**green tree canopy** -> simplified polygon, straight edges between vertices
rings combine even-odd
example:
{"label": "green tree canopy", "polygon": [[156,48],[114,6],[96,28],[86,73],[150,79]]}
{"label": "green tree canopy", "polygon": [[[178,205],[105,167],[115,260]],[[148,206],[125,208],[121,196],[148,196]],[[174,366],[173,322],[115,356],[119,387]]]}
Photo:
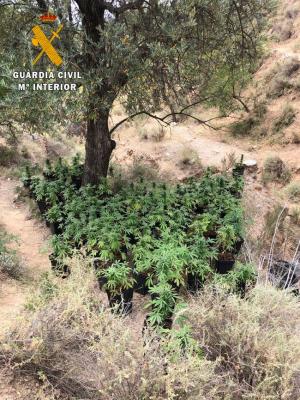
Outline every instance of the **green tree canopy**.
{"label": "green tree canopy", "polygon": [[[115,146],[111,136],[116,127],[109,127],[108,120],[114,101],[119,97],[130,115],[145,113],[168,124],[177,113],[191,116],[191,106],[195,104],[205,104],[218,107],[223,113],[232,109],[242,89],[256,67],[261,47],[261,36],[271,4],[270,0],[101,0],[45,1],[27,2],[16,0],[4,0],[0,8],[0,15],[3,22],[0,29],[1,59],[0,97],[2,114],[0,123],[28,124],[31,129],[53,129],[54,123],[63,123],[67,120],[83,120],[87,121],[85,176],[84,183],[97,183],[100,177],[106,174],[111,153]],[[11,70],[48,70],[52,67],[45,57],[34,68],[31,64],[35,50],[31,44],[32,35],[31,27],[38,22],[38,15],[49,8],[58,15],[58,23],[64,24],[58,51],[63,54],[64,62],[61,69],[80,71],[83,77],[81,89],[76,92],[21,92],[15,90]],[[162,117],[161,109],[169,109]]]}

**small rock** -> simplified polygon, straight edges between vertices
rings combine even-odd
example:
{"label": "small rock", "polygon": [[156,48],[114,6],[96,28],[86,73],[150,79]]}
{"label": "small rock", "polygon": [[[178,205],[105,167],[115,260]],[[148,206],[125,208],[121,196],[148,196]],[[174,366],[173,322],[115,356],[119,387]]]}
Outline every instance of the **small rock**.
{"label": "small rock", "polygon": [[243,165],[245,165],[247,167],[255,167],[253,166],[257,167],[257,161],[253,159],[247,159],[249,160],[245,160],[243,161]]}
{"label": "small rock", "polygon": [[260,191],[262,191],[263,187],[260,185],[256,185],[255,188],[255,190]]}
{"label": "small rock", "polygon": [[258,168],[257,161],[253,159],[247,159],[249,160],[245,160],[244,159],[243,164],[248,171],[252,172],[257,171]]}

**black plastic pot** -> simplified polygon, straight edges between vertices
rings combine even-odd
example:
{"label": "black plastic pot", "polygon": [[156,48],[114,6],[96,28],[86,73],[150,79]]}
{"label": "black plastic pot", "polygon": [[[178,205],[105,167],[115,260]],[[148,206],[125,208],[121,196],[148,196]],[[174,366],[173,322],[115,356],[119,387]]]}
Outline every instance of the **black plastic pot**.
{"label": "black plastic pot", "polygon": [[27,189],[29,189],[31,184],[31,178],[27,178],[23,180],[23,186]]}
{"label": "black plastic pot", "polygon": [[47,211],[49,208],[47,204],[44,200],[37,200],[37,204],[40,212],[42,216],[43,215],[47,212]]}
{"label": "black plastic pot", "polygon": [[109,304],[112,309],[118,313],[125,315],[131,314],[132,310],[132,309],[133,288],[130,288],[123,291],[119,294],[113,294],[108,290],[106,290],[107,296],[108,296]]}
{"label": "black plastic pot", "polygon": [[49,227],[52,234],[60,234],[62,233],[62,229],[60,228],[59,223],[55,222],[53,223],[49,223]]}
{"label": "black plastic pot", "polygon": [[196,205],[194,212],[198,215],[203,214],[205,210],[205,207],[203,206],[198,205],[197,207]]}
{"label": "black plastic pot", "polygon": [[82,184],[82,177],[80,176],[81,177],[77,176],[74,176],[70,179],[72,179],[72,183],[75,187],[78,191],[79,190]]}
{"label": "black plastic pot", "polygon": [[52,269],[55,273],[57,275],[64,279],[65,278],[67,278],[70,274],[70,268],[66,265],[60,263],[54,255],[55,254],[50,254],[49,257],[50,262],[52,267]]}
{"label": "black plastic pot", "polygon": [[203,288],[203,282],[199,276],[200,275],[189,273],[187,275],[187,281],[186,285],[188,292],[192,293],[190,294],[195,294],[200,290]]}
{"label": "black plastic pot", "polygon": [[244,239],[239,239],[241,240],[237,241],[234,247],[234,254],[236,254],[236,255],[240,252],[241,248],[244,243]]}
{"label": "black plastic pot", "polygon": [[43,172],[43,175],[46,181],[48,181],[48,182],[56,180],[56,176],[54,172]]}
{"label": "black plastic pot", "polygon": [[102,290],[104,286],[107,282],[107,278],[103,276],[98,276],[97,279],[100,290]]}
{"label": "black plastic pot", "polygon": [[136,282],[134,286],[134,291],[139,294],[143,295],[147,295],[149,293],[149,289],[146,283],[147,277],[147,275],[146,274],[138,273],[134,275],[134,277]]}
{"label": "black plastic pot", "polygon": [[235,262],[235,260],[233,259],[229,260],[216,260],[215,265],[216,272],[220,274],[225,274],[232,270],[234,266]]}
{"label": "black plastic pot", "polygon": [[32,190],[29,186],[28,190],[29,196],[31,199],[35,199],[35,195],[33,189]]}
{"label": "black plastic pot", "polygon": [[236,165],[233,169],[232,173],[233,177],[242,177],[244,174],[245,169],[245,165],[241,164],[237,164],[239,165]]}
{"label": "black plastic pot", "polygon": [[208,231],[204,233],[204,237],[207,239],[216,239],[217,237],[217,232],[212,230],[210,231]]}
{"label": "black plastic pot", "polygon": [[246,293],[246,282],[244,281],[242,281],[237,283],[237,292],[240,294],[241,298],[244,298]]}

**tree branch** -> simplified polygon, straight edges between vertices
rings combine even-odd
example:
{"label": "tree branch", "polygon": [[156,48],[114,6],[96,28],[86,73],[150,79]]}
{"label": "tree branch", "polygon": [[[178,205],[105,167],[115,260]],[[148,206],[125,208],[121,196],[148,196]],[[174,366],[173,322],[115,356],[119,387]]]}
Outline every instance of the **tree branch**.
{"label": "tree branch", "polygon": [[236,100],[243,106],[244,110],[248,113],[250,112],[250,110],[246,103],[244,102],[240,96],[234,94],[233,97]]}
{"label": "tree branch", "polygon": [[213,129],[214,130],[218,130],[218,128],[216,128],[209,124],[210,121],[226,117],[225,115],[220,116],[211,118],[207,120],[202,120],[190,114],[188,114],[182,111],[170,113],[166,114],[164,117],[160,117],[154,114],[152,114],[146,111],[140,111],[129,116],[118,122],[110,131],[110,135],[118,128],[124,123],[140,115],[146,115],[168,126],[173,122],[171,121],[165,121],[169,118],[176,115],[182,115],[195,120],[209,128]]}

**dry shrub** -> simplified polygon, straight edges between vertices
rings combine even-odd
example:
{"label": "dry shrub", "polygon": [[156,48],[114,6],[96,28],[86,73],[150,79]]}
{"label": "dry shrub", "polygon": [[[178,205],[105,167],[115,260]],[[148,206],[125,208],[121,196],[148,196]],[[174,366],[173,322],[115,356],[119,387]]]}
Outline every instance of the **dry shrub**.
{"label": "dry shrub", "polygon": [[149,134],[148,130],[144,127],[140,127],[139,129],[138,127],[138,133],[140,140],[148,140],[149,138]]}
{"label": "dry shrub", "polygon": [[288,215],[288,209],[283,206],[280,204],[275,204],[266,214],[264,218],[264,234],[266,241],[267,245],[268,243],[268,246],[271,240],[274,235],[275,230],[277,229],[277,236],[280,236],[279,240],[282,240],[282,236],[284,235],[285,220]]}
{"label": "dry shrub", "polygon": [[288,18],[282,21],[275,24],[272,30],[272,32],[277,40],[280,41],[285,41],[289,39],[293,36],[294,27],[293,20]]}
{"label": "dry shrub", "polygon": [[38,295],[33,296],[27,307],[28,311],[19,321],[15,329],[0,346],[0,360],[9,370],[41,378],[44,385],[46,381],[62,394],[63,398],[108,400],[175,399],[221,399],[220,390],[226,386],[222,377],[215,374],[215,362],[208,361],[191,352],[178,352],[168,337],[160,337],[148,331],[143,338],[139,334],[130,330],[130,318],[116,317],[102,306],[95,283],[94,271],[81,260],[71,262],[72,274],[64,283],[49,275],[45,278]]}
{"label": "dry shrub", "polygon": [[300,63],[298,59],[289,59],[282,64],[278,64],[271,72],[266,79],[266,85],[268,85],[268,89],[267,96],[270,98],[277,98],[283,96],[287,92],[288,92],[292,89],[297,90],[298,88],[297,76],[299,75],[300,69]]}
{"label": "dry shrub", "polygon": [[86,124],[82,122],[70,122],[66,130],[66,135],[72,137],[85,138],[86,134]]}
{"label": "dry shrub", "polygon": [[268,98],[277,98],[283,96],[287,90],[289,90],[293,88],[293,86],[287,79],[283,79],[283,78],[279,76],[280,77],[274,77],[269,84],[269,88],[267,94]]}
{"label": "dry shrub", "polygon": [[17,163],[19,159],[19,157],[17,149],[3,145],[0,145],[0,166],[7,167]]}
{"label": "dry shrub", "polygon": [[293,132],[290,138],[289,143],[294,144],[298,144],[296,145],[300,144],[300,136],[297,132]]}
{"label": "dry shrub", "polygon": [[300,207],[298,206],[294,206],[296,207],[291,207],[289,217],[290,215],[291,221],[294,225],[296,225],[300,227]]}
{"label": "dry shrub", "polygon": [[148,125],[150,126],[145,125],[142,127],[138,127],[138,133],[141,140],[151,140],[157,142],[161,142],[165,137],[167,133],[168,129],[168,128],[162,125],[158,124],[154,125]]}
{"label": "dry shrub", "polygon": [[142,160],[134,159],[134,161],[130,167],[129,166],[127,174],[129,179],[130,180],[135,181],[143,179],[147,181],[155,181],[159,180],[158,172],[155,164],[151,165],[146,161],[148,160]]}
{"label": "dry shrub", "polygon": [[291,172],[287,165],[277,156],[274,156],[267,158],[264,163],[262,176],[262,180],[264,184],[268,183],[269,182],[276,182],[280,183],[285,184],[289,182],[291,178]]}
{"label": "dry shrub", "polygon": [[260,133],[263,129],[259,129],[260,124],[263,122],[268,111],[267,106],[265,102],[259,102],[254,105],[254,107],[245,119],[235,122],[231,126],[231,133],[235,136],[245,136],[251,134],[258,136],[258,130]]}
{"label": "dry shrub", "polygon": [[299,6],[295,4],[291,5],[286,9],[285,15],[287,17],[285,18],[294,19],[298,16],[299,12]]}
{"label": "dry shrub", "polygon": [[289,200],[294,201],[300,201],[300,183],[296,182],[293,183],[292,183],[286,188],[286,192],[289,199]]}
{"label": "dry shrub", "polygon": [[237,162],[238,161],[236,156],[235,152],[230,152],[225,155],[221,161],[222,169],[223,172],[227,172],[234,167],[234,166]]}
{"label": "dry shrub", "polygon": [[202,347],[207,358],[213,361],[218,359],[219,365],[218,374],[227,375],[227,386],[224,393],[224,399],[237,400],[243,399],[260,400],[298,400],[300,396],[300,338],[299,334],[300,322],[300,305],[297,299],[283,291],[279,291],[272,287],[256,287],[250,294],[248,300],[243,300],[234,295],[228,295],[215,289],[209,289],[191,301],[190,308],[188,313],[192,328],[194,338]]}
{"label": "dry shrub", "polygon": [[23,265],[15,250],[12,249],[10,245],[13,242],[17,242],[16,238],[12,236],[7,234],[3,227],[0,224],[0,274],[4,274],[9,277],[15,279],[20,279],[24,277],[25,270]]}
{"label": "dry shrub", "polygon": [[197,152],[191,148],[189,147],[184,147],[179,156],[179,164],[182,168],[194,166],[201,167],[202,165],[201,161]]}
{"label": "dry shrub", "polygon": [[289,106],[286,106],[281,113],[278,118],[274,121],[272,129],[274,133],[277,133],[281,131],[291,125],[295,120],[296,116],[296,112],[293,107]]}
{"label": "dry shrub", "polygon": [[0,272],[14,279],[19,280],[24,277],[25,270],[21,262],[17,256],[14,253],[10,252],[2,252],[4,253],[0,253]]}
{"label": "dry shrub", "polygon": [[281,66],[280,70],[279,70],[282,75],[287,78],[291,77],[300,72],[300,63],[298,59],[292,59],[287,61]]}
{"label": "dry shrub", "polygon": [[297,89],[297,81],[296,79],[299,73],[300,69],[300,65],[299,60],[295,59],[290,59],[281,64],[279,64],[274,68],[266,79],[266,83],[269,88],[267,94],[268,98],[277,98],[282,96],[288,91],[292,89]]}
{"label": "dry shrub", "polygon": [[147,332],[144,337],[130,329],[130,317],[123,318],[115,316],[103,307],[95,281],[94,271],[81,259],[71,261],[72,274],[65,282],[49,275],[44,279],[38,294],[33,297],[27,307],[27,312],[19,320],[14,330],[1,345],[0,360],[9,370],[40,378],[42,385],[46,384],[61,393],[63,399],[128,400],[275,400],[298,400],[300,393],[297,385],[300,350],[299,325],[300,321],[299,304],[296,299],[271,287],[260,287],[253,290],[247,299],[241,299],[235,295],[229,295],[216,288],[206,288],[201,294],[190,301],[186,316],[190,322],[190,330],[176,323],[172,334],[160,336],[156,333]]}

